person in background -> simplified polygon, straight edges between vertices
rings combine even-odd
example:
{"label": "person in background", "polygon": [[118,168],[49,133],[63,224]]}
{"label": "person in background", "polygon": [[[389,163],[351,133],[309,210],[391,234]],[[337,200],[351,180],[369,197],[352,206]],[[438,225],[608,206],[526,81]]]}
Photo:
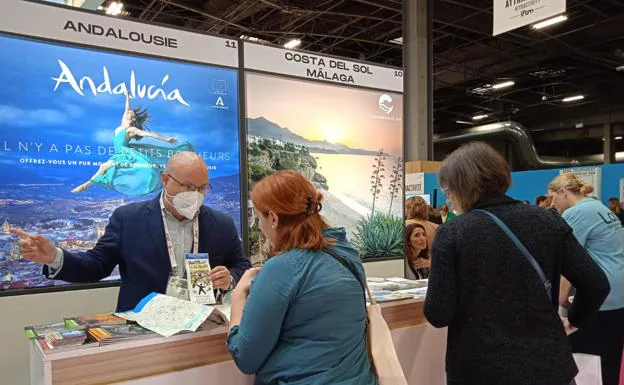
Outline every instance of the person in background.
{"label": "person in background", "polygon": [[[453,206],[461,215],[440,227],[433,245],[433,255],[424,310],[427,320],[435,327],[448,327],[447,352],[447,383],[451,385],[549,385],[570,383],[578,372],[566,335],[588,324],[595,315],[609,291],[608,281],[602,271],[573,236],[571,228],[560,217],[551,211],[524,204],[505,195],[511,183],[510,167],[502,156],[486,143],[475,142],[462,146],[446,158],[438,172],[440,185]],[[487,210],[507,225],[532,254],[547,278],[553,283],[552,301],[539,275],[511,239],[488,215],[475,209]],[[571,308],[568,319],[562,321],[557,312],[559,278],[562,274],[577,286],[577,298]]]}
{"label": "person in background", "polygon": [[[573,352],[597,355],[601,356],[603,380],[603,385],[617,385],[624,346],[624,233],[619,218],[599,201],[587,196],[594,189],[573,173],[564,173],[555,178],[549,185],[548,189],[553,198],[553,205],[560,212],[562,217],[572,228],[575,236],[605,273],[611,286],[611,291],[597,315],[585,330],[581,330],[570,337]],[[570,284],[562,285],[563,306],[570,294]],[[573,298],[576,304],[578,294]],[[579,290],[572,281],[572,286]]]}
{"label": "person in background", "polygon": [[548,197],[544,195],[541,195],[536,198],[536,206],[540,208],[549,208],[551,205],[551,199]]}
{"label": "person in background", "polygon": [[260,269],[249,270],[240,281],[232,295],[230,329],[227,345],[236,364],[243,373],[256,375],[254,384],[310,384],[375,385],[377,381],[369,359],[366,340],[367,314],[363,285],[366,279],[360,256],[347,240],[345,230],[341,228],[331,228],[320,215],[322,196],[305,177],[293,171],[280,171],[264,178],[255,185],[251,194],[254,209],[259,220],[259,228],[272,245],[273,256]]}
{"label": "person in background", "polygon": [[110,218],[104,234],[92,250],[77,252],[57,248],[52,241],[40,235],[33,235],[17,229],[10,231],[23,238],[19,242],[24,259],[43,264],[43,273],[47,278],[79,283],[97,282],[109,276],[115,267],[119,264],[121,283],[116,310],[120,312],[132,310],[142,298],[153,292],[165,293],[171,272],[184,277],[184,254],[190,252],[208,253],[211,267],[209,277],[215,289],[230,290],[251,265],[249,261],[243,254],[243,248],[233,220],[225,214],[203,205],[205,194],[209,188],[207,167],[203,159],[192,152],[180,152],[171,157],[162,176],[163,191],[155,198],[149,201],[134,203],[117,208]]}
{"label": "person in background", "polygon": [[414,280],[425,279],[429,277],[429,270],[431,263],[426,230],[422,225],[416,223],[406,226],[404,234],[404,252],[406,260],[406,278]]}
{"label": "person in background", "polygon": [[411,197],[407,199],[406,198],[405,204],[404,215],[404,219],[407,220],[408,218],[408,214],[411,210],[411,207],[414,201],[415,197]]}
{"label": "person in background", "polygon": [[[413,200],[410,206],[410,210],[407,215],[406,226],[413,224],[419,224],[424,227],[427,237],[428,245],[432,245],[435,238],[435,235],[439,225],[432,222],[428,220],[429,215],[429,207],[426,202],[422,197],[416,196]],[[431,250],[429,250],[429,254],[431,257]]]}
{"label": "person in background", "polygon": [[445,223],[455,218],[457,216],[452,212],[451,212],[446,204],[442,204],[439,209],[441,216],[442,223]]}
{"label": "person in background", "polygon": [[624,225],[624,211],[622,210],[620,202],[618,198],[613,197],[609,199],[608,204],[609,209],[618,217],[622,225]]}
{"label": "person in background", "polygon": [[440,225],[442,224],[441,212],[437,209],[432,207],[433,206],[428,205],[427,207],[428,211],[428,221],[429,221],[435,224]]}

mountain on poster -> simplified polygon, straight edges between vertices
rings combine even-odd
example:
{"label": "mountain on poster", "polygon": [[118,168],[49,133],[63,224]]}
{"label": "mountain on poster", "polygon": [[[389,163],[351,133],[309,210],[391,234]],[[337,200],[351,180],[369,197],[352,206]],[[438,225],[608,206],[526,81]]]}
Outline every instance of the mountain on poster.
{"label": "mountain on poster", "polygon": [[294,133],[286,127],[281,127],[263,117],[258,118],[250,118],[247,120],[248,128],[248,135],[264,138],[269,138],[307,147],[311,152],[320,153],[352,154],[355,155],[370,155],[375,156],[378,152],[361,149],[354,149],[338,143],[331,143],[325,140],[321,141],[311,141],[301,136]]}

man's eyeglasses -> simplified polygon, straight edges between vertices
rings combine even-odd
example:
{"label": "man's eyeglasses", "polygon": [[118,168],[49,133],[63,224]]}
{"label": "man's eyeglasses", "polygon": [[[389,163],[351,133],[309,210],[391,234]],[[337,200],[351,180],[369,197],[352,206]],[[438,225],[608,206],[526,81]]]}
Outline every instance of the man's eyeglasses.
{"label": "man's eyeglasses", "polygon": [[194,184],[186,182],[181,182],[170,174],[167,174],[170,178],[187,191],[194,191],[202,193],[206,193],[212,189],[211,185],[209,183],[205,185],[199,187],[194,185]]}

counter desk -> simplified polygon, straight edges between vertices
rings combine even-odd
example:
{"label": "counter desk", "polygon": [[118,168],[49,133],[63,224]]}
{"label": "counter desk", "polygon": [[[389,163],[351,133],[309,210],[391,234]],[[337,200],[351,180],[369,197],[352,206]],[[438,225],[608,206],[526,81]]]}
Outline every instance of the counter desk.
{"label": "counter desk", "polygon": [[[194,333],[178,335],[168,338],[156,337],[140,340],[120,342],[106,346],[93,347],[63,352],[45,353],[37,343],[30,341],[30,376],[32,385],[89,385],[104,384],[147,385],[182,384],[189,385],[204,384],[253,385],[253,377],[243,375],[236,367],[226,347],[227,328],[223,326],[215,326]],[[384,317],[391,328],[394,342],[404,371],[410,385],[445,385],[444,360],[446,341],[446,329],[438,330],[427,324],[422,311],[423,302],[416,300],[404,300],[382,304]]]}

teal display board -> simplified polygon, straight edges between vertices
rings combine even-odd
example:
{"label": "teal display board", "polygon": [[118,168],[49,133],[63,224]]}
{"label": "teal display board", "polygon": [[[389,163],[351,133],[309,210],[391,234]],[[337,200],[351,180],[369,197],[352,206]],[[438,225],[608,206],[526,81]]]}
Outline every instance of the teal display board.
{"label": "teal display board", "polygon": [[[537,196],[545,194],[547,186],[560,172],[559,168],[549,170],[525,171],[512,173],[512,185],[508,193],[512,197],[519,200],[527,200],[533,204]],[[615,197],[620,198],[620,179],[624,178],[624,164],[607,165],[597,166],[601,169],[600,198],[606,204],[609,198]],[[436,173],[427,173],[425,176],[425,184],[424,189],[426,194],[433,194],[435,189],[437,189],[437,205],[446,203],[446,199],[441,192]]]}

